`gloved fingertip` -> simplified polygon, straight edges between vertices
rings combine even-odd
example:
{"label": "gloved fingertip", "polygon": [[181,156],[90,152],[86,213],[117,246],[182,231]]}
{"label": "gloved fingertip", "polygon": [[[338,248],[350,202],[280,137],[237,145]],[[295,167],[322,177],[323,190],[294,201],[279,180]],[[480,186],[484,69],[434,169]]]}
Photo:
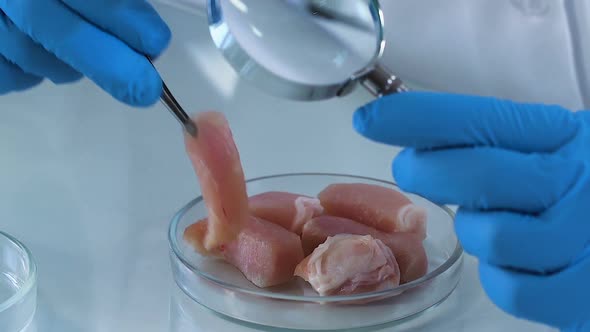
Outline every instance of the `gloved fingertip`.
{"label": "gloved fingertip", "polygon": [[128,89],[120,99],[133,106],[140,107],[147,107],[151,106],[157,102],[162,94],[163,84],[161,79],[156,70],[152,67],[147,67],[145,71],[136,77],[136,79],[130,82],[128,86]]}
{"label": "gloved fingertip", "polygon": [[144,39],[142,41],[145,52],[153,59],[159,57],[169,45],[172,37],[171,29],[165,23],[161,23],[156,29],[153,29],[153,32],[145,35]]}
{"label": "gloved fingertip", "polygon": [[71,71],[71,72],[66,73],[55,76],[49,78],[51,82],[52,82],[57,85],[64,84],[73,83],[78,81],[82,79],[83,75],[80,73],[75,71]]}
{"label": "gloved fingertip", "polygon": [[353,118],[353,126],[356,131],[360,134],[365,134],[370,127],[372,120],[370,106],[366,105],[354,111]]}
{"label": "gloved fingertip", "polygon": [[370,133],[376,131],[375,126],[378,125],[377,113],[379,109],[376,104],[381,100],[377,100],[363,106],[359,108],[354,112],[353,119],[354,129],[360,134],[366,136],[375,136]]}
{"label": "gloved fingertip", "polygon": [[392,163],[392,175],[395,180],[397,185],[403,190],[408,192],[413,190],[413,183],[412,179],[413,177],[411,163],[410,159],[414,153],[412,149],[407,148],[401,151],[394,159]]}
{"label": "gloved fingertip", "polygon": [[464,207],[460,207],[457,212],[455,217],[454,228],[457,238],[461,244],[464,251],[468,254],[477,257],[481,262],[489,263],[490,252],[490,247],[495,248],[496,239],[498,238],[496,229],[492,226],[496,224],[477,222],[477,214],[472,213],[472,210],[468,210]]}
{"label": "gloved fingertip", "polygon": [[15,80],[10,87],[10,89],[4,89],[0,83],[0,93],[6,92],[9,91],[16,92],[20,92],[31,89],[41,84],[44,80],[45,79],[41,77],[32,76],[24,78],[17,80]]}
{"label": "gloved fingertip", "polygon": [[465,222],[465,219],[469,219],[468,212],[465,212],[464,208],[460,207],[457,211],[455,217],[455,221],[453,225],[456,237],[461,244],[465,252],[470,255],[475,255],[471,250],[469,232],[468,232],[470,224]]}
{"label": "gloved fingertip", "polygon": [[397,117],[405,110],[405,102],[408,98],[412,98],[412,92],[405,92],[403,93],[387,95],[370,102],[357,109],[353,116],[354,129],[362,135],[371,139],[385,143],[398,145],[399,141],[391,138],[396,136],[397,132],[402,121],[397,121]]}
{"label": "gloved fingertip", "polygon": [[0,54],[0,95],[11,92],[18,92],[33,88],[43,82],[44,78],[40,76],[30,74],[25,72],[19,67],[2,56]]}

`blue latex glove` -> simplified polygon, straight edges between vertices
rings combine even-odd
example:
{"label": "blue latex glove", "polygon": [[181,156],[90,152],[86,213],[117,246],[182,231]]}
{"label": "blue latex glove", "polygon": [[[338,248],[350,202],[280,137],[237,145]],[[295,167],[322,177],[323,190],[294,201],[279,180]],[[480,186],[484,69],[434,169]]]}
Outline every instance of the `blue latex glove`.
{"label": "blue latex glove", "polygon": [[157,57],[167,46],[171,37],[170,30],[152,7],[144,0],[0,0],[0,94],[27,89],[36,85],[46,78],[57,84],[73,82],[85,75],[118,100],[133,106],[149,106],[156,102],[161,95],[162,83],[158,74],[145,56]]}
{"label": "blue latex glove", "polygon": [[460,206],[456,219],[456,232],[465,250],[479,259],[480,281],[488,296],[498,307],[517,317],[547,324],[565,330],[590,332],[590,215],[590,111],[574,113],[557,106],[522,104],[490,98],[444,94],[409,92],[385,97],[360,108],[354,115],[354,127],[362,135],[377,142],[406,147],[393,162],[393,175],[402,190],[418,194],[437,203]]}

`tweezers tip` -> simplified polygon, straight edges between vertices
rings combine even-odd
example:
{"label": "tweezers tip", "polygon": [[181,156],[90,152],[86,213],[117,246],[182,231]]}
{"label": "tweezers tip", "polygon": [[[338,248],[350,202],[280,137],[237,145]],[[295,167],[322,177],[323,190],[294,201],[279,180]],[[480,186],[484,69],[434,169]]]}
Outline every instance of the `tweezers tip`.
{"label": "tweezers tip", "polygon": [[192,137],[196,138],[198,134],[198,130],[195,124],[194,123],[189,121],[184,125],[185,129]]}

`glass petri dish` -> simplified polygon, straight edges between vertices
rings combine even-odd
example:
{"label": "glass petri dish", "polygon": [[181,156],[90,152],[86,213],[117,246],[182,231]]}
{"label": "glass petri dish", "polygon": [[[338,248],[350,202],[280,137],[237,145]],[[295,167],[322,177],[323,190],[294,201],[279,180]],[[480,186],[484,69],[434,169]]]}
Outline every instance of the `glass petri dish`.
{"label": "glass petri dish", "polygon": [[13,332],[23,331],[32,321],[36,310],[37,284],[37,270],[36,265],[29,250],[21,243],[13,237],[0,231],[0,331]]}
{"label": "glass petri dish", "polygon": [[[183,238],[184,229],[208,214],[202,197],[196,198],[183,207],[172,219],[169,230],[170,260],[174,279],[179,288],[195,302],[236,322],[249,326],[253,324],[266,327],[308,331],[318,331],[363,328],[406,320],[444,301],[455,289],[460,279],[463,262],[463,251],[454,232],[454,213],[446,207],[440,206],[416,195],[404,193],[414,203],[427,209],[428,214],[427,237],[424,242],[429,263],[428,272],[421,278],[388,290],[349,296],[319,296],[307,283],[295,277],[290,283],[266,289],[259,288],[252,284],[235,268],[224,261],[199,255]],[[360,176],[322,173],[291,173],[256,178],[247,181],[248,194],[252,195],[268,191],[287,191],[314,196],[331,183],[359,183],[376,184],[400,191],[394,183]],[[376,300],[365,304],[353,304],[368,300]]]}

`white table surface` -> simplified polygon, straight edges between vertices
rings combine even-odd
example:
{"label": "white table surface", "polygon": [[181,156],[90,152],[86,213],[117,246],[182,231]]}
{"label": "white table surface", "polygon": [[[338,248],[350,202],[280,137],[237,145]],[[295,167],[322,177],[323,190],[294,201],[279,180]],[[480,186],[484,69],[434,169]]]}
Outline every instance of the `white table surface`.
{"label": "white table surface", "polygon": [[[167,226],[174,212],[199,193],[196,179],[184,151],[180,129],[175,121],[161,105],[137,111],[115,101],[86,81],[65,88],[46,84],[24,94],[12,94],[0,98],[0,228],[17,237],[32,250],[39,269],[38,309],[34,322],[26,331],[69,332],[77,331],[100,332],[133,331],[251,332],[223,320],[192,303],[173,285],[168,260]],[[344,99],[313,103],[288,102],[267,96],[238,80],[212,46],[204,18],[162,6],[160,10],[174,32],[174,40],[168,52],[158,63],[162,74],[183,105],[192,111],[218,109],[226,112],[240,149],[247,178],[276,173],[307,171],[341,172],[390,179],[390,163],[397,149],[368,142],[354,133],[351,124],[351,113],[369,97],[362,91]],[[552,331],[546,327],[519,320],[503,313],[489,302],[479,285],[475,259],[467,257],[462,281],[451,297],[436,309],[404,325],[378,330],[386,331]]]}

